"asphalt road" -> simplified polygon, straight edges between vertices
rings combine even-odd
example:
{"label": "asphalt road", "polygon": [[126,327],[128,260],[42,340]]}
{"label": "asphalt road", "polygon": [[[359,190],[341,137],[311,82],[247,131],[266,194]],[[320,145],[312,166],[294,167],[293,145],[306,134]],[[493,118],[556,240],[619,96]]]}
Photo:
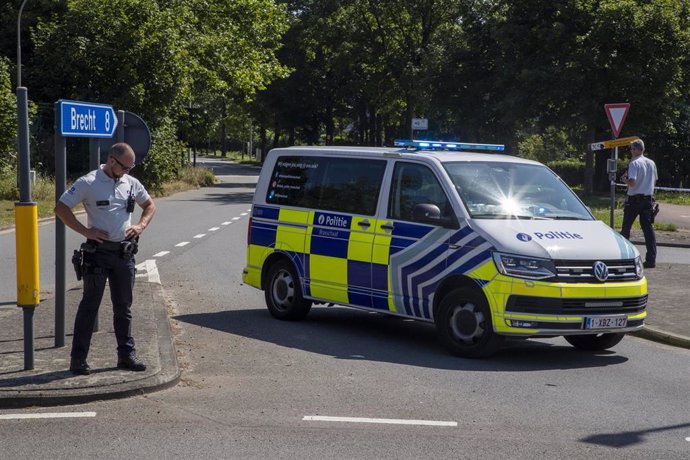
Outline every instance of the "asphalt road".
{"label": "asphalt road", "polygon": [[[6,458],[126,458],[474,458],[690,458],[690,351],[628,337],[611,352],[593,354],[576,351],[560,338],[512,343],[490,360],[463,360],[446,354],[429,325],[337,307],[315,307],[305,321],[293,323],[274,320],[266,311],[262,292],[241,284],[248,212],[256,170],[217,166],[222,185],[158,200],[159,212],[144,238],[141,257],[156,260],[169,301],[183,377],[174,389],[135,398],[69,407],[0,411],[0,456]],[[74,412],[73,417],[54,419],[15,419],[2,416],[44,414]],[[322,417],[351,417],[333,421]]]}

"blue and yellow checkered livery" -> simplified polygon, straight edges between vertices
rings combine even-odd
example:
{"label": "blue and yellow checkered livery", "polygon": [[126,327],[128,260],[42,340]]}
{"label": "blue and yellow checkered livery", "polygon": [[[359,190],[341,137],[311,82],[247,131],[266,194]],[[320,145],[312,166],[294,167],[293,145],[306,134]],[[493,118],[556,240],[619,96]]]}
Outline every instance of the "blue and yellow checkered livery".
{"label": "blue and yellow checkered livery", "polygon": [[293,262],[300,279],[305,297],[323,301],[366,308],[429,321],[433,321],[434,294],[442,281],[452,274],[464,274],[475,280],[480,287],[489,281],[474,272],[490,261],[493,246],[466,225],[454,230],[425,225],[335,213],[255,205],[252,212],[245,283],[261,288],[261,271],[266,259],[275,252],[281,252]]}

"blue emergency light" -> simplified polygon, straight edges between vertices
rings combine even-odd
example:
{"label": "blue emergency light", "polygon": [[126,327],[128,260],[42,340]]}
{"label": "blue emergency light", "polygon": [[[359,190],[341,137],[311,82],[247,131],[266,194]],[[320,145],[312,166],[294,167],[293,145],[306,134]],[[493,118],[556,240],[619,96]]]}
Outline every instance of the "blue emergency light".
{"label": "blue emergency light", "polygon": [[394,142],[394,146],[398,147],[411,148],[422,150],[444,150],[455,151],[468,150],[491,151],[504,151],[506,147],[502,144],[485,144],[473,143],[451,142],[430,141],[422,140],[396,139]]}

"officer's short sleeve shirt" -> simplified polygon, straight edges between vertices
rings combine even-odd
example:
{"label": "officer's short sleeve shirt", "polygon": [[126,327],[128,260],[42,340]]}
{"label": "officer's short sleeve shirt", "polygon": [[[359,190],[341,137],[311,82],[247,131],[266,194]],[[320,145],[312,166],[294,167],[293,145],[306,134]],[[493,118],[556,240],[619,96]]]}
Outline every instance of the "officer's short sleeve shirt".
{"label": "officer's short sleeve shirt", "polygon": [[80,177],[58,200],[70,208],[73,208],[83,202],[87,215],[89,228],[97,228],[107,232],[109,241],[121,241],[125,239],[125,231],[131,224],[131,218],[132,214],[127,212],[127,199],[131,195],[140,206],[151,198],[140,181],[130,175],[125,175],[116,181],[103,172],[103,164],[98,169]]}
{"label": "officer's short sleeve shirt", "polygon": [[628,188],[627,195],[653,195],[655,184],[658,178],[657,169],[654,161],[642,155],[641,155],[630,162],[627,175],[629,179],[635,180],[635,185]]}

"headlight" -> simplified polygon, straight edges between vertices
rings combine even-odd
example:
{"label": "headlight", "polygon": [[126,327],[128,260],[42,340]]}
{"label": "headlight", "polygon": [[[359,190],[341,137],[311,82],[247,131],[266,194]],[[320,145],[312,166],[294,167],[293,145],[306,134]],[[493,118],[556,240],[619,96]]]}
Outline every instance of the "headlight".
{"label": "headlight", "polygon": [[635,258],[635,271],[638,278],[640,280],[643,276],[643,264],[640,257],[639,256]]}
{"label": "headlight", "polygon": [[554,277],[556,272],[553,260],[519,256],[494,252],[493,255],[494,261],[499,272],[505,275],[514,277],[532,279],[544,279]]}

